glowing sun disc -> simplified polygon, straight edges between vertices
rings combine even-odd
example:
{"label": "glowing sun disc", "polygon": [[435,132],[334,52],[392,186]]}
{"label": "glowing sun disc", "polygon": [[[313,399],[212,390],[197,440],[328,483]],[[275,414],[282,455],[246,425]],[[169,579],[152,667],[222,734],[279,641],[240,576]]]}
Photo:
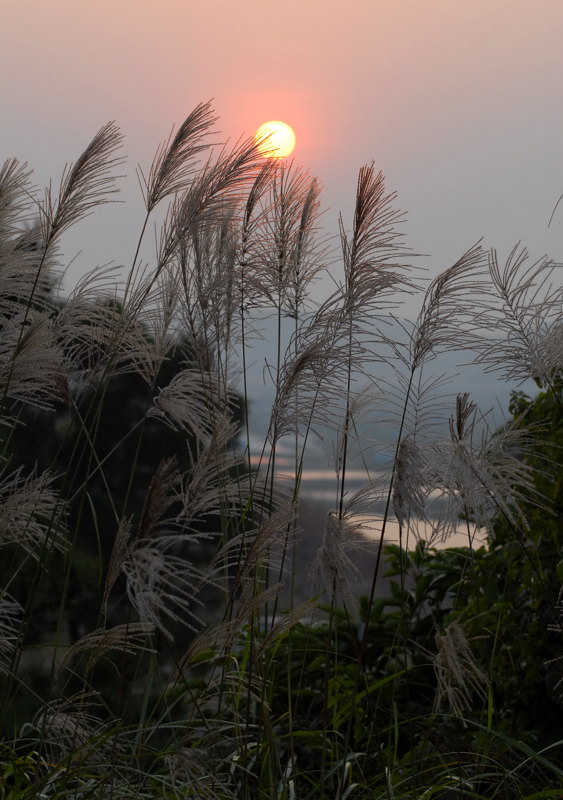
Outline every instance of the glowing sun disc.
{"label": "glowing sun disc", "polygon": [[295,133],[291,127],[285,123],[277,120],[272,120],[261,125],[256,132],[255,139],[260,153],[266,157],[275,158],[280,158],[288,156],[294,149],[296,141]]}

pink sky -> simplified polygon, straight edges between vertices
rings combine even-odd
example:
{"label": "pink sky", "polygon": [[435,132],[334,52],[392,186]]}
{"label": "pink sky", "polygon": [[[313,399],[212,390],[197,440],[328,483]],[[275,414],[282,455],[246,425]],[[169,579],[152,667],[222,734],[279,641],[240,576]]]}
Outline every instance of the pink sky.
{"label": "pink sky", "polygon": [[69,258],[81,246],[88,262],[128,259],[126,236],[133,237],[141,210],[134,173],[136,163],[149,164],[155,148],[198,102],[214,99],[222,137],[234,140],[271,118],[283,119],[294,127],[298,140],[294,158],[321,178],[328,207],[327,224],[332,225],[339,208],[349,220],[358,167],[373,160],[399,195],[399,204],[408,214],[408,242],[415,251],[431,254],[426,265],[436,273],[482,236],[504,252],[520,239],[538,256],[546,252],[563,261],[563,209],[548,232],[547,220],[563,188],[563,46],[563,2],[557,0],[287,0],[283,3],[249,0],[3,0],[0,12],[0,58],[4,78],[0,96],[2,158],[15,155],[35,167],[39,185],[52,176],[56,182],[66,161],[74,160],[102,123],[114,118],[125,132],[129,179],[123,196],[130,201],[118,233],[89,250],[87,243],[70,242]]}

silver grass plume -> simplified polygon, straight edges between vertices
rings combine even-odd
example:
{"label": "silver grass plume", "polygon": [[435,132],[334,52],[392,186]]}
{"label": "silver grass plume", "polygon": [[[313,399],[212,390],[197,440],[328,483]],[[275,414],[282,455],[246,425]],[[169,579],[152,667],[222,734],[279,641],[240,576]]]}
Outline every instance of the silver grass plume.
{"label": "silver grass plume", "polygon": [[161,233],[158,256],[157,274],[176,256],[183,240],[205,226],[212,226],[224,217],[225,209],[229,214],[234,204],[242,206],[249,190],[263,166],[263,160],[253,138],[237,144],[229,154],[224,149],[214,161],[209,160],[200,170],[186,191],[177,197],[171,205]]}
{"label": "silver grass plume", "polygon": [[472,699],[475,695],[482,700],[486,700],[489,683],[487,676],[480,670],[476,662],[462,627],[458,622],[454,622],[448,626],[443,634],[436,633],[436,642],[438,649],[434,658],[434,669],[437,680],[435,707],[438,712],[446,707],[456,715],[462,717],[464,713],[471,708]]}
{"label": "silver grass plume", "polygon": [[[471,248],[455,263],[432,280],[425,293],[421,309],[416,320],[412,325],[407,322],[395,320],[407,337],[406,344],[401,343],[395,333],[393,339],[380,332],[382,340],[388,347],[391,355],[388,361],[394,372],[392,381],[384,378],[379,381],[385,387],[387,397],[398,411],[401,436],[397,452],[403,461],[409,460],[411,469],[403,469],[406,463],[396,462],[395,471],[400,467],[402,474],[393,478],[399,480],[401,486],[395,488],[395,502],[401,504],[400,494],[409,495],[420,511],[422,496],[412,481],[408,487],[404,480],[415,476],[412,470],[415,466],[412,456],[416,456],[418,480],[422,479],[420,456],[423,450],[418,442],[424,430],[442,421],[438,414],[444,405],[436,399],[436,391],[446,383],[444,375],[428,379],[423,374],[425,365],[442,351],[464,348],[465,344],[465,335],[461,325],[465,303],[481,291],[486,270],[483,250],[479,244]],[[401,453],[403,447],[410,447],[410,458],[405,450]],[[412,491],[419,495],[416,501]]]}
{"label": "silver grass plume", "polygon": [[201,441],[206,441],[214,437],[214,428],[224,411],[224,403],[221,396],[219,378],[213,373],[203,373],[195,369],[187,368],[176,374],[167,386],[160,389],[159,394],[153,398],[153,407],[147,412],[147,416],[159,418],[170,427],[177,430],[189,430]]}
{"label": "silver grass plume", "polygon": [[373,165],[361,167],[358,178],[354,219],[351,237],[347,236],[341,216],[340,220],[340,233],[344,273],[344,284],[329,301],[327,311],[335,316],[341,329],[341,339],[347,348],[347,359],[343,369],[343,395],[345,399],[340,450],[343,456],[339,465],[339,514],[341,518],[344,501],[348,455],[348,445],[355,423],[353,412],[354,399],[353,384],[367,362],[374,360],[369,344],[372,328],[376,317],[385,304],[388,310],[390,303],[389,296],[401,287],[408,288],[409,284],[401,274],[405,267],[400,261],[406,253],[399,245],[399,235],[395,227],[403,216],[392,208],[393,195],[386,195],[382,173],[376,175]]}
{"label": "silver grass plume", "polygon": [[44,244],[35,211],[35,191],[30,181],[31,172],[25,164],[21,164],[15,159],[5,161],[0,170],[0,284],[5,288],[0,297],[0,322],[4,325],[4,319],[24,311],[30,303],[30,299],[33,295],[35,309],[49,308],[49,294],[54,279],[52,262],[48,259],[40,271],[42,257],[41,253]]}
{"label": "silver grass plume", "polygon": [[57,277],[54,258],[45,258],[41,255],[42,243],[40,230],[36,220],[29,225],[17,231],[13,236],[0,233],[0,281],[4,289],[0,297],[0,318],[1,322],[25,311],[29,306],[32,297],[35,312],[52,312],[52,293]]}
{"label": "silver grass plume", "polygon": [[178,516],[170,513],[174,504],[181,500],[181,475],[175,458],[162,459],[157,466],[149,484],[141,512],[135,526],[132,517],[121,519],[114,541],[107,572],[103,600],[103,607],[107,613],[108,600],[112,589],[125,564],[138,547],[151,546],[164,553],[185,541],[196,541],[201,538],[209,538],[207,534],[200,534],[189,531]]}
{"label": "silver grass plume", "polygon": [[342,375],[347,363],[350,348],[341,340],[338,322],[332,315],[325,315],[322,308],[321,313],[303,321],[291,338],[286,350],[277,379],[276,395],[272,410],[269,437],[273,441],[299,430],[308,430],[319,424],[334,426],[335,410],[342,398]]}
{"label": "silver grass plume", "polygon": [[12,658],[18,644],[19,632],[19,628],[24,612],[22,606],[12,597],[4,591],[0,596],[0,673],[8,674],[10,670]]}
{"label": "silver grass plume", "polygon": [[532,442],[529,430],[507,426],[491,434],[486,428],[479,435],[478,426],[484,426],[484,418],[479,414],[476,405],[469,400],[469,394],[457,395],[455,415],[450,418],[450,437],[431,443],[427,472],[429,488],[433,489],[446,504],[443,516],[443,535],[445,539],[457,526],[461,516],[469,518],[475,527],[489,528],[496,514],[501,512],[511,524],[527,526],[525,518],[519,511],[519,503],[524,500],[541,505],[542,499],[534,488],[534,471],[518,457],[522,452],[530,449]]}
{"label": "silver grass plume", "polygon": [[83,671],[88,674],[94,665],[110,652],[137,655],[142,652],[156,653],[147,642],[148,638],[154,631],[153,623],[141,622],[128,622],[109,628],[103,628],[95,630],[83,636],[71,645],[67,651],[59,667],[59,674],[73,662],[81,653],[89,653],[88,660]]}
{"label": "silver grass plume", "polygon": [[180,285],[174,270],[165,268],[159,275],[156,281],[150,304],[146,305],[142,312],[142,323],[146,326],[149,337],[142,361],[138,361],[136,369],[149,385],[152,385],[168,355],[178,341],[178,322],[181,313],[180,302]]}
{"label": "silver grass plume", "polygon": [[113,738],[108,737],[109,723],[105,723],[92,713],[95,706],[93,692],[86,692],[67,698],[59,699],[46,704],[35,716],[31,723],[26,723],[22,728],[21,735],[36,740],[44,750],[47,758],[57,764],[62,758],[71,762],[98,764],[103,760],[115,756],[114,749],[116,745]]}
{"label": "silver grass plume", "polygon": [[66,523],[66,506],[53,487],[54,477],[47,470],[39,476],[32,474],[25,477],[21,468],[14,472],[0,476],[0,546],[15,544],[22,548],[31,558],[39,560],[44,552],[53,549],[63,551],[67,548]]}
{"label": "silver grass plume", "polygon": [[20,401],[39,408],[51,408],[54,401],[67,398],[67,376],[53,321],[47,314],[33,310],[21,310],[0,321],[2,334],[0,342],[0,394],[5,397]]}
{"label": "silver grass plume", "polygon": [[255,527],[230,537],[217,553],[212,562],[212,569],[219,575],[227,569],[233,570],[235,575],[234,584],[235,589],[245,580],[253,575],[255,570],[265,563],[273,563],[281,554],[287,529],[294,521],[294,514],[291,508],[291,504],[283,503],[280,507],[271,513]]}
{"label": "silver grass plume", "polygon": [[44,201],[39,204],[41,218],[42,236],[46,249],[68,228],[91,213],[97,207],[110,201],[110,196],[117,191],[114,185],[116,177],[110,173],[117,166],[123,163],[124,159],[115,155],[121,146],[123,137],[114,122],[110,122],[101,128],[75,163],[66,168],[62,177],[58,194],[55,199],[51,186],[46,190]]}
{"label": "silver grass plume", "polygon": [[256,218],[260,223],[253,226],[254,238],[246,244],[252,255],[252,259],[247,261],[246,278],[253,296],[261,297],[263,304],[270,305],[295,318],[303,311],[310,284],[323,266],[324,250],[316,237],[320,206],[320,186],[317,180],[304,170],[290,165],[280,164],[269,174],[270,182],[267,192],[262,193],[259,201],[260,211]]}
{"label": "silver grass plume", "polygon": [[368,384],[362,388],[355,388],[356,378],[352,376],[345,394],[341,384],[338,393],[333,401],[332,411],[332,420],[327,420],[328,427],[336,433],[336,440],[333,447],[333,465],[337,478],[341,481],[342,473],[346,471],[346,462],[349,456],[353,454],[363,458],[368,452],[369,448],[372,443],[358,432],[358,423],[367,419],[369,411],[373,406],[375,399],[372,388]]}
{"label": "silver grass plume", "polygon": [[563,267],[544,258],[529,266],[527,249],[515,246],[502,268],[499,262],[496,250],[492,249],[489,254],[489,267],[494,293],[485,295],[475,318],[473,347],[477,350],[479,362],[483,363],[487,371],[497,371],[507,380],[524,380],[532,377],[547,387],[555,385],[563,377],[563,287],[560,279],[554,283],[553,279]]}
{"label": "silver grass plume", "polygon": [[317,608],[317,604],[315,600],[309,599],[288,611],[278,616],[264,639],[260,644],[258,655],[265,654],[278,638],[282,636],[302,620],[312,615]]}
{"label": "silver grass plume", "polygon": [[178,333],[183,331],[181,301],[181,289],[176,270],[171,263],[154,273],[147,267],[139,271],[135,283],[128,283],[123,297],[116,296],[114,303],[121,316],[121,322],[113,350],[117,366],[121,369],[121,364],[128,366],[140,375],[148,384],[152,386],[160,368],[169,354],[170,349],[177,345],[179,340]]}
{"label": "silver grass plume", "polygon": [[359,571],[348,554],[363,549],[369,549],[372,545],[363,535],[365,523],[360,517],[353,513],[330,512],[326,521],[321,542],[311,568],[312,583],[315,590],[325,593],[330,597],[334,595],[337,602],[342,603],[348,608],[352,608],[358,600],[353,587],[359,576]]}
{"label": "silver grass plume", "polygon": [[410,338],[411,346],[410,365],[413,370],[420,366],[430,357],[434,357],[440,349],[444,350],[457,349],[467,346],[462,323],[462,316],[468,304],[483,294],[483,279],[486,273],[485,255],[481,246],[477,244],[471,248],[452,266],[437,276],[431,283],[426,291],[422,307]]}
{"label": "silver grass plume", "polygon": [[262,282],[259,278],[263,259],[263,242],[262,229],[265,224],[268,211],[268,204],[264,198],[270,188],[272,180],[277,169],[274,159],[267,159],[255,178],[247,195],[242,212],[238,245],[236,279],[237,297],[241,316],[245,309],[255,308],[261,306],[263,302],[263,289]]}
{"label": "silver grass plume", "polygon": [[175,515],[171,516],[169,512],[173,504],[180,500],[180,476],[175,459],[164,459],[158,466],[149,486],[137,527],[133,529],[131,519],[122,519],[117,533],[108,569],[103,602],[106,612],[111,591],[119,574],[123,573],[126,577],[128,598],[143,624],[158,629],[171,639],[172,634],[167,626],[167,620],[186,625],[194,631],[199,625],[199,619],[193,609],[198,602],[196,593],[203,583],[213,583],[208,575],[192,566],[185,557],[173,553],[183,541],[196,541],[199,534],[192,534]]}
{"label": "silver grass plume", "polygon": [[451,391],[447,391],[452,378],[447,373],[434,375],[429,372],[427,378],[423,369],[412,372],[409,365],[405,371],[400,364],[391,364],[393,371],[391,378],[377,374],[373,381],[377,388],[377,400],[381,401],[377,419],[380,426],[389,426],[396,431],[398,423],[402,438],[409,437],[411,441],[415,442],[422,453],[429,436],[433,438],[438,432],[443,430],[444,421],[451,409]]}
{"label": "silver grass plume", "polygon": [[174,637],[168,625],[172,622],[183,626],[193,631],[197,631],[203,623],[194,608],[203,602],[197,598],[197,590],[204,582],[211,583],[205,573],[195,567],[185,558],[173,555],[157,543],[152,544],[140,542],[124,557],[121,567],[127,582],[127,595],[141,622],[154,625],[155,629],[160,630],[170,641]]}
{"label": "silver grass plume", "polygon": [[132,518],[121,518],[115,537],[109,562],[106,577],[102,602],[102,607],[106,616],[108,613],[108,603],[111,592],[122,570],[123,565],[127,556],[131,549],[135,534],[132,523]]}
{"label": "silver grass plume", "polygon": [[32,172],[25,163],[20,163],[16,158],[5,160],[0,169],[0,241],[4,242],[12,240],[21,234],[20,228],[22,220],[28,219],[33,201],[33,190],[30,180]]}
{"label": "silver grass plume", "polygon": [[241,463],[241,455],[233,452],[230,445],[237,432],[237,425],[225,416],[217,416],[212,435],[200,450],[197,458],[183,478],[181,498],[183,507],[182,518],[186,524],[209,517],[218,513],[234,520],[245,509],[245,513],[261,514],[263,489],[255,488],[251,475],[237,475],[234,468]]}
{"label": "silver grass plume", "polygon": [[422,453],[414,440],[404,436],[400,441],[397,451],[393,484],[392,503],[393,510],[400,525],[403,526],[412,517],[421,518],[425,517],[426,497],[426,487],[425,464]]}
{"label": "silver grass plume", "polygon": [[184,544],[196,544],[204,540],[213,540],[219,535],[219,531],[207,530],[201,531],[191,518],[187,518],[181,513],[172,513],[173,507],[183,502],[183,476],[179,470],[175,458],[161,460],[151,480],[139,519],[135,537],[137,541],[157,547],[164,553],[177,550]]}
{"label": "silver grass plume", "polygon": [[[240,796],[239,788],[236,784],[232,786],[231,765],[214,757],[210,748],[203,747],[193,742],[186,742],[173,753],[165,757],[165,762],[170,775],[175,796],[192,796],[206,800],[216,800],[220,797],[224,800],[237,800]],[[189,793],[186,795],[186,787]]]}
{"label": "silver grass plume", "polygon": [[161,528],[170,524],[169,512],[178,498],[181,477],[176,457],[161,459],[158,465],[148,487],[138,525],[138,539],[150,540],[157,537]]}
{"label": "silver grass plume", "polygon": [[236,269],[238,238],[236,207],[226,207],[213,224],[207,222],[193,229],[190,236],[183,239],[178,249],[176,269],[181,277],[183,294],[183,302],[180,309],[181,318],[190,335],[197,343],[196,353],[202,369],[209,369],[211,364],[219,364],[229,351],[238,303],[236,288]]}
{"label": "silver grass plume", "polygon": [[[265,589],[258,589],[254,581],[245,581],[232,616],[216,625],[206,628],[195,636],[177,664],[177,671],[173,677],[173,681],[179,680],[186,675],[191,667],[204,663],[212,663],[224,654],[230,652],[235,644],[240,641],[246,626],[253,622],[262,608],[276,599],[281,589],[281,583],[274,584]],[[215,677],[215,683],[220,682]]]}
{"label": "silver grass plume", "polygon": [[142,323],[129,315],[130,305],[123,307],[115,297],[99,295],[92,297],[88,282],[89,276],[78,283],[70,297],[58,311],[53,321],[54,329],[62,351],[64,367],[73,386],[77,389],[97,382],[108,374],[115,375],[133,372],[145,373],[147,359],[151,358],[152,349]]}
{"label": "silver grass plume", "polygon": [[383,173],[375,173],[374,164],[361,167],[358,177],[353,227],[350,237],[346,232],[342,218],[340,222],[341,243],[345,278],[345,285],[342,290],[344,319],[354,318],[382,309],[384,297],[389,308],[389,295],[406,282],[400,273],[404,266],[399,262],[408,252],[399,246],[400,235],[395,228],[403,218],[403,214],[393,209],[392,204],[397,195],[385,193]]}
{"label": "silver grass plume", "polygon": [[426,493],[422,442],[429,429],[442,422],[440,412],[443,408],[443,401],[436,397],[436,391],[446,383],[445,376],[426,379],[423,373],[427,362],[445,350],[461,348],[466,344],[462,327],[464,304],[472,297],[476,297],[481,289],[485,270],[484,253],[479,243],[471,248],[454,264],[436,277],[427,288],[420,313],[413,324],[392,318],[406,336],[406,343],[400,342],[395,332],[393,339],[379,331],[382,343],[388,347],[390,354],[386,361],[393,369],[392,381],[384,377],[376,379],[380,388],[385,387],[386,398],[390,403],[389,419],[399,423],[399,435],[392,477],[392,501],[398,520],[402,523],[412,515],[407,512],[410,505],[414,516],[422,515]]}
{"label": "silver grass plume", "polygon": [[138,170],[147,209],[149,213],[165,198],[185,191],[194,172],[196,156],[209,146],[202,141],[217,120],[212,111],[211,102],[198,104],[181,125],[174,137],[161,145],[156,153],[147,178],[140,167]]}

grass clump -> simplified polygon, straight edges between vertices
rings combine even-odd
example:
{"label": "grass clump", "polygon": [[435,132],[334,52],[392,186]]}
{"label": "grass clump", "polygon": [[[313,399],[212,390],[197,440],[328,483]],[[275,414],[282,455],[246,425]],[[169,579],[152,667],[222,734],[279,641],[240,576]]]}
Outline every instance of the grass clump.
{"label": "grass clump", "polygon": [[[113,123],[102,128],[75,164],[66,170],[58,193],[35,194],[27,167],[8,160],[0,173],[0,388],[1,392],[0,541],[3,565],[0,590],[0,796],[4,798],[455,798],[555,797],[562,786],[559,570],[561,503],[561,290],[551,283],[555,267],[547,258],[529,268],[525,251],[515,251],[501,268],[496,254],[476,245],[425,287],[398,232],[402,216],[372,164],[359,170],[354,220],[339,222],[339,277],[329,298],[316,302],[313,287],[337,257],[319,231],[321,190],[316,179],[290,162],[264,159],[253,140],[227,148],[209,144],[215,118],[209,104],[201,104],[159,150],[149,171],[138,171],[147,210],[128,272],[94,269],[64,299],[59,288],[63,233],[113,196],[122,137]],[[442,352],[462,350],[508,379],[534,378],[544,389],[537,400],[515,395],[509,422],[495,431],[467,393],[448,398],[445,377],[431,370]],[[334,505],[312,530],[301,530],[302,477],[309,449],[318,437],[333,441]],[[267,435],[256,454],[247,380],[253,345],[266,317],[275,333],[264,373],[273,397]],[[301,539],[318,539],[306,596],[296,593]],[[145,263],[146,230],[158,208],[163,221],[155,254]],[[369,589],[360,602],[356,588],[358,557],[369,566]],[[420,312],[411,322],[402,316],[402,303],[420,294]],[[437,550],[462,525],[468,546]],[[290,445],[292,464],[281,477],[280,461]],[[350,480],[360,467],[366,475],[360,490]],[[365,535],[377,519],[378,537]]]}

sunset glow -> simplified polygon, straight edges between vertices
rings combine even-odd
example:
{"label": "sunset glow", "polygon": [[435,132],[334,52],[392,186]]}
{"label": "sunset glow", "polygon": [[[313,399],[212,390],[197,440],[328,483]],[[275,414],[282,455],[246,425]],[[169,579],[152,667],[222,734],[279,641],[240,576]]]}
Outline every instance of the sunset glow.
{"label": "sunset glow", "polygon": [[296,140],[295,134],[293,130],[288,124],[276,120],[272,120],[261,125],[256,132],[255,139],[258,145],[258,148],[263,155],[270,158],[281,158],[286,157],[291,154],[295,146]]}

